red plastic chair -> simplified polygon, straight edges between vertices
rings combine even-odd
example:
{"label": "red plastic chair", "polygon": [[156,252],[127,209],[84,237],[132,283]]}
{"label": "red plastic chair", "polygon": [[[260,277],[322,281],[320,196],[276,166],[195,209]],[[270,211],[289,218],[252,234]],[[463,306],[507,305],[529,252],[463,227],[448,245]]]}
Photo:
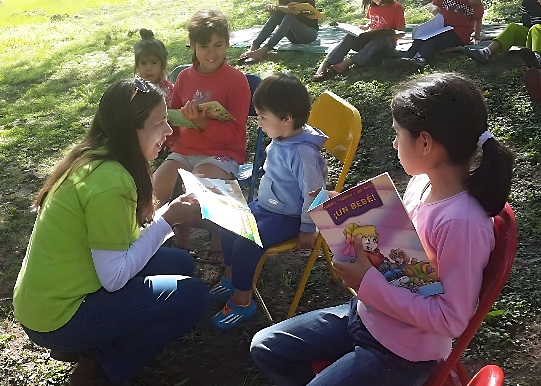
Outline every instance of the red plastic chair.
{"label": "red plastic chair", "polygon": [[514,212],[507,202],[504,208],[494,219],[495,245],[483,274],[483,281],[480,293],[478,308],[463,333],[456,341],[448,358],[439,364],[423,386],[454,386],[467,385],[470,377],[460,360],[461,355],[469,344],[485,317],[500,294],[509,277],[511,269],[515,256],[517,241],[517,227]]}
{"label": "red plastic chair", "polygon": [[486,365],[475,375],[467,385],[468,386],[503,386],[504,379],[504,375],[502,369],[496,365]]}
{"label": "red plastic chair", "polygon": [[[489,261],[483,272],[483,281],[480,293],[478,307],[464,332],[456,341],[448,358],[440,363],[423,386],[463,386],[483,385],[490,386],[503,384],[503,371],[501,375],[501,383],[497,383],[497,370],[493,368],[498,366],[485,366],[489,369],[481,369],[474,379],[469,383],[470,377],[460,360],[461,355],[468,345],[503,288],[508,279],[515,256],[517,240],[517,227],[514,212],[507,202],[504,208],[494,219],[495,247],[490,256]],[[323,359],[312,361],[312,373],[317,374],[333,362]],[[481,383],[487,379],[492,383]],[[496,381],[491,381],[492,377]]]}

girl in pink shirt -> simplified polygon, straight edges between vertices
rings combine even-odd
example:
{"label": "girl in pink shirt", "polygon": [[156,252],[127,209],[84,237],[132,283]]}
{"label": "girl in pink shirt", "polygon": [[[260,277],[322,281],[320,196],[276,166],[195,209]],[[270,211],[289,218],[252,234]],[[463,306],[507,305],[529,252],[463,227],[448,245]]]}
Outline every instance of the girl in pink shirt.
{"label": "girl in pink shirt", "polygon": [[[470,82],[460,75],[451,73],[436,73],[409,82],[401,86],[392,102],[393,126],[396,133],[393,146],[406,173],[413,176],[405,192],[403,202],[415,226],[431,263],[438,272],[445,293],[426,297],[389,284],[383,275],[370,263],[359,239],[354,245],[357,258],[354,263],[333,261],[333,265],[347,286],[357,290],[358,295],[345,305],[313,311],[287,320],[258,332],[252,340],[251,353],[256,364],[275,384],[284,385],[423,385],[439,359],[449,356],[452,339],[462,334],[475,310],[481,285],[483,271],[494,245],[492,217],[503,208],[510,191],[513,158],[509,150],[497,142],[487,128],[487,110],[481,95]],[[314,377],[311,368],[312,360],[327,359],[334,362]],[[479,149],[483,156],[477,167],[473,167],[472,160]]]}

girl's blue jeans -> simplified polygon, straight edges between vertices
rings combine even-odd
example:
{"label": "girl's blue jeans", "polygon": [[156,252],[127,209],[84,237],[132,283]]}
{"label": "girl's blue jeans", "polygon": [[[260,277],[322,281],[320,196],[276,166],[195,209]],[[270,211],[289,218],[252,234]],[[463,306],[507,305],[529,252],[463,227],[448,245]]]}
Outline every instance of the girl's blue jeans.
{"label": "girl's blue jeans", "polygon": [[[436,361],[412,362],[402,358],[389,351],[373,338],[359,318],[356,309],[357,298],[353,297],[348,304],[314,311],[296,316],[262,330],[253,337],[250,350],[254,361],[262,371],[274,384],[282,386],[296,385],[325,386],[360,386],[423,385],[437,362]],[[329,359],[335,362],[314,377],[311,366],[313,360]]]}
{"label": "girl's blue jeans", "polygon": [[37,332],[24,328],[30,339],[40,346],[61,351],[79,352],[98,361],[102,369],[109,380],[120,383],[132,377],[138,369],[164,349],[166,345],[192,329],[205,313],[209,304],[208,287],[201,279],[190,277],[194,268],[193,258],[182,249],[161,247],[142,270],[121,289],[114,292],[108,292],[102,288],[96,292],[88,295],[70,321],[60,328],[50,332]]}

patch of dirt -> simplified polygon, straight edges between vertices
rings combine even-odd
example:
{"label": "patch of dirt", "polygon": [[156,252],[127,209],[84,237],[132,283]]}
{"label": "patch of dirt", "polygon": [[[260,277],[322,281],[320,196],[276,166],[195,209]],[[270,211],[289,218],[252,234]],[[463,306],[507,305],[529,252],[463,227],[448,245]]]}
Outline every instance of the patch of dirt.
{"label": "patch of dirt", "polygon": [[[252,336],[258,331],[271,324],[264,314],[262,307],[258,304],[258,310],[255,316],[243,325],[228,331],[217,330],[210,322],[210,317],[220,310],[225,301],[213,301],[210,311],[195,331],[170,345],[164,353],[143,370],[133,383],[137,386],[210,385],[220,386],[255,385],[271,385],[262,375],[250,358],[249,347]],[[258,287],[272,316],[277,321],[285,319],[299,280],[303,272],[309,254],[308,250],[271,256],[267,260],[260,278]],[[315,264],[304,294],[299,305],[298,313],[346,302],[350,296],[343,284],[332,282],[325,262],[322,257]],[[219,281],[223,271],[220,266],[197,263],[196,276],[203,278],[209,284]],[[194,231],[192,234],[193,248],[197,254],[202,254],[208,247],[209,237],[206,231]]]}

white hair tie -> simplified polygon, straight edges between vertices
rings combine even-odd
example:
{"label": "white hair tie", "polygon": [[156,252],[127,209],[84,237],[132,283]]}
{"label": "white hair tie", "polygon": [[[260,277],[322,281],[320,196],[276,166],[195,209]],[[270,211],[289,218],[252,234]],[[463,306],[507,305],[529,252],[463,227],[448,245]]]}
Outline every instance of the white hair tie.
{"label": "white hair tie", "polygon": [[493,134],[488,130],[486,130],[480,135],[478,140],[477,145],[480,148],[482,148],[484,144],[488,139],[493,138],[494,138]]}

